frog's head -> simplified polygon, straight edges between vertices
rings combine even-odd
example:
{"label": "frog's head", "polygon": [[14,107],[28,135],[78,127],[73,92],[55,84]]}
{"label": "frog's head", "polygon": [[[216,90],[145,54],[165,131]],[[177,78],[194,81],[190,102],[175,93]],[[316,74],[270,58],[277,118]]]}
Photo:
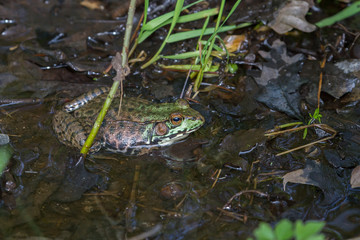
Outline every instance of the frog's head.
{"label": "frog's head", "polygon": [[197,111],[191,108],[186,100],[182,99],[176,100],[175,106],[169,115],[167,120],[155,123],[153,131],[152,142],[162,146],[173,144],[173,143],[183,139],[193,132],[199,129],[203,125],[205,121],[203,116]]}

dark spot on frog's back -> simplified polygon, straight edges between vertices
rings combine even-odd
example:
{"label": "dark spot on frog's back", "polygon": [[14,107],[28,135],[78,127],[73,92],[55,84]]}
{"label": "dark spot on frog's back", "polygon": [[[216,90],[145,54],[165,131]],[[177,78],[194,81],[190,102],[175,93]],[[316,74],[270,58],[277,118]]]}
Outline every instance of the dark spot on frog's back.
{"label": "dark spot on frog's back", "polygon": [[119,131],[116,135],[116,139],[119,139],[117,140],[122,139],[122,133],[120,132]]}
{"label": "dark spot on frog's back", "polygon": [[116,130],[115,126],[110,126],[109,128],[109,132],[110,134],[114,134],[115,130]]}

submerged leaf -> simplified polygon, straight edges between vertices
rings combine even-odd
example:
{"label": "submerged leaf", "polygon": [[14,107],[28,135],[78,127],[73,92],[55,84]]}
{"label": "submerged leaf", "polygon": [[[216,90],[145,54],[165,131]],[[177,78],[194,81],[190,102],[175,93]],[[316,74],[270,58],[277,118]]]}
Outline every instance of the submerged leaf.
{"label": "submerged leaf", "polygon": [[267,62],[263,63],[261,77],[255,79],[260,86],[261,91],[257,97],[257,100],[263,103],[272,109],[283,112],[292,117],[302,120],[302,116],[300,110],[300,100],[299,87],[306,82],[298,76],[302,68],[302,63],[303,55],[298,54],[292,57],[288,56],[284,42],[277,40],[273,43],[272,48],[269,52],[259,51],[259,53]]}
{"label": "submerged leaf", "polygon": [[360,187],[360,166],[358,166],[354,168],[351,174],[351,178],[350,183],[352,188],[355,188]]}
{"label": "submerged leaf", "polygon": [[341,184],[345,184],[346,180],[338,175],[335,169],[331,167],[326,164],[320,163],[316,161],[311,160],[307,160],[305,168],[293,171],[288,173],[283,176],[283,185],[285,190],[287,182],[296,183],[310,185],[319,187],[323,191],[324,195],[324,200],[325,204],[330,203],[336,201],[344,196],[344,186]]}
{"label": "submerged leaf", "polygon": [[306,167],[308,168],[296,170],[288,173],[283,176],[283,187],[285,191],[287,183],[291,182],[292,183],[297,183],[302,184],[311,185],[315,186],[320,187],[320,184],[310,178],[310,173],[315,170],[315,169],[311,167]]}
{"label": "submerged leaf", "polygon": [[269,23],[269,26],[275,31],[280,34],[283,34],[290,31],[294,28],[304,32],[311,32],[315,31],[316,27],[315,25],[309,23],[305,20],[305,16],[309,9],[309,2],[297,0],[293,0],[288,2],[282,7],[277,11],[275,19]]}

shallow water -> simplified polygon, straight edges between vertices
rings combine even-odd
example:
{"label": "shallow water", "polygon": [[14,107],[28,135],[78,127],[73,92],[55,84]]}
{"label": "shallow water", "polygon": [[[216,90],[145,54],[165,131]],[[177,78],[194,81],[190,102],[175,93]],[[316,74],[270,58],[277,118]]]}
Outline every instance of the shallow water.
{"label": "shallow water", "polygon": [[[337,136],[329,141],[279,157],[275,154],[317,139],[317,135],[311,130],[306,140],[302,140],[302,131],[267,139],[262,133],[278,125],[295,121],[290,111],[269,110],[256,96],[271,96],[271,92],[262,92],[254,79],[259,78],[259,68],[244,66],[233,76],[223,76],[205,81],[221,84],[231,91],[217,88],[200,94],[192,106],[203,114],[207,123],[183,143],[142,156],[122,156],[102,151],[88,157],[85,162],[78,162],[78,151],[59,144],[51,127],[51,120],[55,110],[65,101],[97,86],[109,85],[112,79],[99,76],[121,45],[117,40],[122,38],[123,18],[111,19],[107,11],[117,3],[106,4],[104,11],[81,8],[76,1],[64,2],[14,1],[1,5],[0,11],[8,10],[7,18],[13,19],[15,23],[1,23],[2,31],[13,30],[17,35],[3,34],[0,43],[1,63],[0,67],[1,97],[11,99],[39,99],[38,103],[1,107],[0,130],[9,135],[14,152],[7,169],[2,175],[0,219],[0,236],[6,239],[24,239],[41,236],[47,239],[122,239],[152,232],[155,239],[246,239],[261,221],[274,224],[283,218],[326,221],[325,234],[334,239],[354,237],[360,234],[359,189],[351,188],[349,183],[352,169],[360,163],[358,150],[359,140],[359,107],[356,100],[343,103],[323,93],[322,121],[338,131]],[[126,94],[164,101],[173,101],[180,94],[185,74],[166,72],[155,66],[142,71],[136,65],[129,80],[125,84]],[[311,95],[312,81],[317,83],[318,75],[307,68],[302,74],[315,75],[313,80],[302,80],[306,86],[297,92],[297,97],[288,101],[293,104],[300,100],[313,107]],[[282,175],[300,169],[311,169],[309,174],[312,184],[288,183],[284,189]],[[259,36],[252,36],[249,49],[257,54],[259,48],[270,52],[269,45],[259,40]],[[160,32],[143,46],[159,45],[164,32]],[[269,31],[266,36],[271,43],[277,37]],[[191,48],[191,43],[180,46],[171,45],[169,51],[178,47]],[[290,66],[285,70],[295,75],[299,72]],[[97,82],[92,81],[92,77],[100,77]],[[298,54],[287,49],[289,55]],[[237,192],[239,196],[228,202]],[[304,36],[303,42],[308,41],[309,36]],[[239,56],[234,62],[244,60]]]}

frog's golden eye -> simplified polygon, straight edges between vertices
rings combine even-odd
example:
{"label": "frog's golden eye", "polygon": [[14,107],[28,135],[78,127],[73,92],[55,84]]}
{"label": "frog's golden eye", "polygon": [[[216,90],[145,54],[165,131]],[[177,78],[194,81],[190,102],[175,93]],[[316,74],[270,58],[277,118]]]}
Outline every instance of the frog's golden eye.
{"label": "frog's golden eye", "polygon": [[183,120],[183,116],[180,114],[178,113],[174,113],[170,115],[170,117],[171,123],[175,126],[176,126],[180,125]]}

